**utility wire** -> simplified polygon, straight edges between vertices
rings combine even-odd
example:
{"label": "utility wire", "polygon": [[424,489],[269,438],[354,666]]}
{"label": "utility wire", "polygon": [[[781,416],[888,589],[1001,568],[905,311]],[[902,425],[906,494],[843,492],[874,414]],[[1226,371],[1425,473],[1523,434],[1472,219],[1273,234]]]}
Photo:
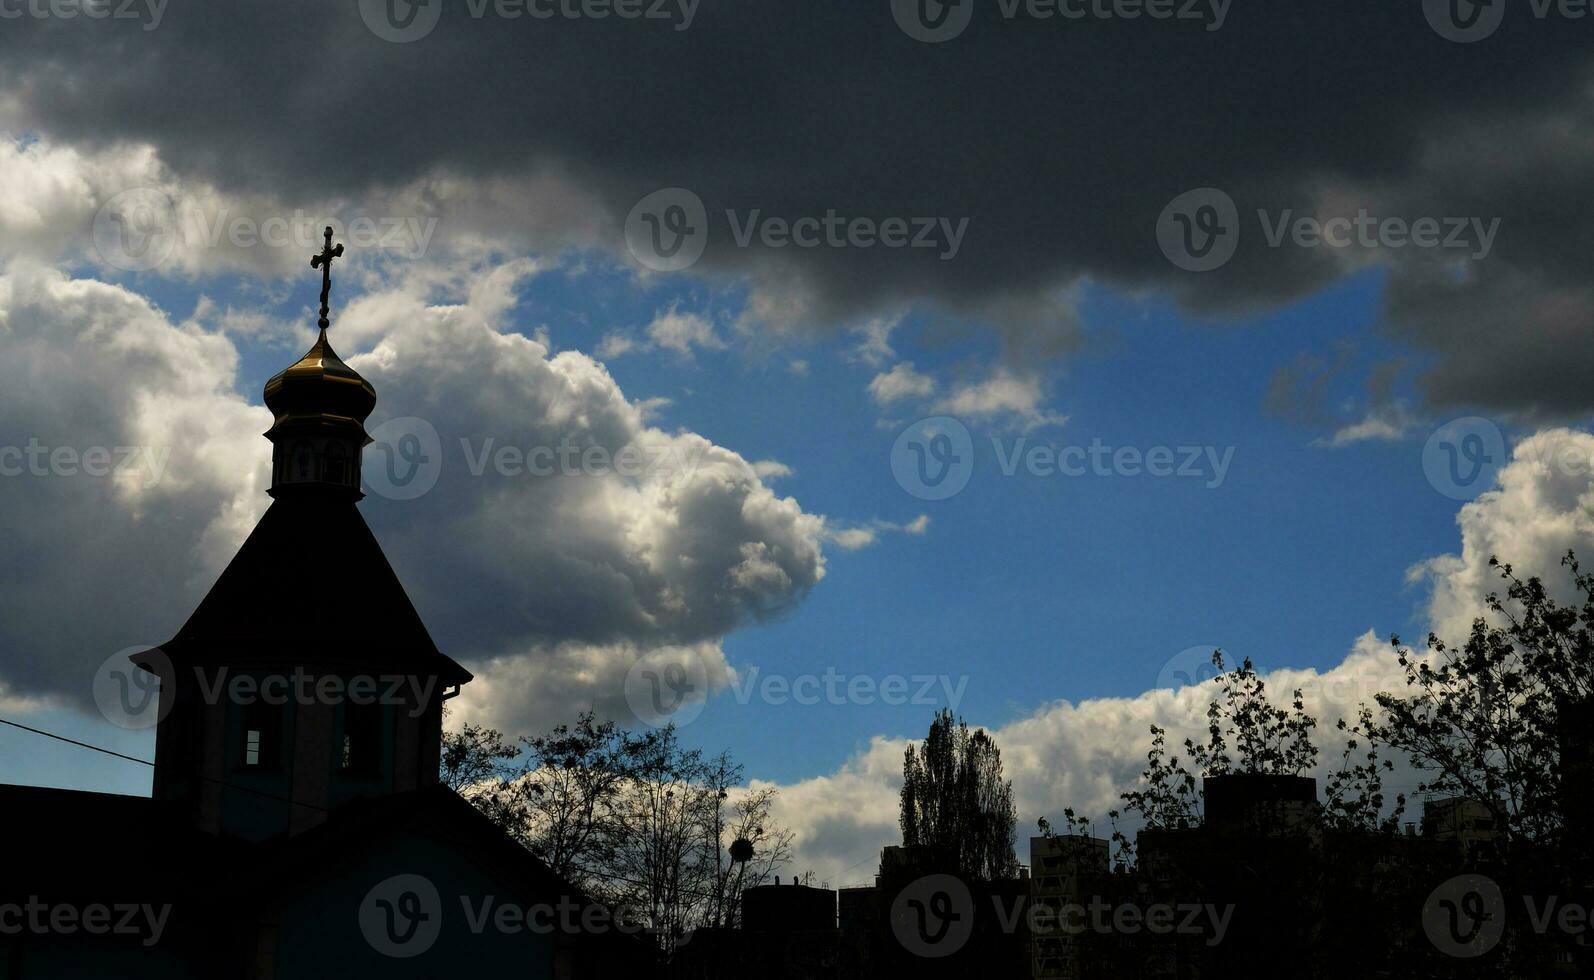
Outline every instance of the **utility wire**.
{"label": "utility wire", "polygon": [[[12,721],[1,717],[0,723],[31,733],[123,760],[155,768],[156,764],[152,761],[127,755],[106,748]],[[252,787],[244,786],[221,779],[198,774],[197,779],[255,795],[329,813],[327,807]]]}
{"label": "utility wire", "polygon": [[121,759],[153,767],[154,763],[149,761],[120,753],[101,747],[35,728],[2,718],[0,718],[0,723],[32,733],[60,741],[69,744],[88,749]]}

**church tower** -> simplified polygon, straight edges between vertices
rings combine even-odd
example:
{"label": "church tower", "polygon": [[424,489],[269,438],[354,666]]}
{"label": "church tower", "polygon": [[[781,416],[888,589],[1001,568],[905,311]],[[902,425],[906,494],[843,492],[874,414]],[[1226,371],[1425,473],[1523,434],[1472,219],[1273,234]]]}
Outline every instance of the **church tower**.
{"label": "church tower", "polygon": [[369,440],[363,424],[377,403],[374,387],[339,358],[327,338],[331,261],[344,253],[327,228],[325,249],[310,263],[323,271],[318,340],[301,359],[268,381],[263,397],[275,420],[266,435],[273,445],[271,506],[176,638],[133,659],[161,677],[161,716],[157,729],[154,797],[176,802],[204,831],[255,840],[307,831],[349,799],[411,791],[437,782],[443,704],[472,676],[438,650],[359,511],[361,452]]}

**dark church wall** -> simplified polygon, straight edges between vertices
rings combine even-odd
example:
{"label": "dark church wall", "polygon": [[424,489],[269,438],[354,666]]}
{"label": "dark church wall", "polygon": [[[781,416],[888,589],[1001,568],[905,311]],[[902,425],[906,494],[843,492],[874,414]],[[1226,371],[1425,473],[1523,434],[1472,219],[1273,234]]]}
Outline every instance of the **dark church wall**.
{"label": "dark church wall", "polygon": [[176,950],[156,944],[148,947],[135,943],[103,941],[81,936],[51,938],[34,935],[25,939],[0,937],[0,980],[97,980],[102,977],[120,980],[213,980],[213,976],[203,965],[194,963]]}
{"label": "dark church wall", "polygon": [[374,727],[381,744],[373,751],[374,765],[347,770],[343,768],[341,749],[343,737],[355,723],[350,720],[349,705],[335,705],[334,713],[335,732],[328,764],[327,787],[326,793],[329,807],[334,807],[363,796],[389,794],[396,791],[394,757],[396,749],[395,727],[399,716],[407,712],[409,708],[399,705],[370,705],[367,710],[380,711],[382,721]]}
{"label": "dark church wall", "polygon": [[20,935],[0,935],[0,980],[97,980],[102,977],[123,980],[213,980],[216,976],[214,965],[198,961],[189,952],[166,940],[146,946],[139,942],[85,935],[79,932],[68,935],[49,935],[31,932]]}
{"label": "dark church wall", "polygon": [[[331,679],[368,684],[354,704],[343,688],[335,695],[306,697],[323,678],[318,672],[301,682],[295,668],[205,667],[201,679],[198,668],[184,664],[169,683],[176,701],[158,730],[155,797],[179,802],[199,830],[254,841],[309,831],[321,823],[329,812],[355,799],[410,791],[435,783],[441,711],[437,680],[399,674]],[[252,765],[246,758],[249,731],[268,731],[255,745],[260,757]],[[345,736],[355,737],[357,765],[345,765]],[[274,692],[275,703],[268,703],[261,692],[270,690]]]}
{"label": "dark church wall", "polygon": [[286,898],[276,913],[275,950],[270,972],[261,974],[259,980],[310,980],[353,977],[429,978],[455,975],[512,976],[526,980],[551,980],[554,976],[555,936],[535,933],[520,920],[520,914],[535,902],[555,906],[559,897],[521,894],[486,870],[462,861],[459,851],[427,837],[407,833],[360,846],[359,853]]}
{"label": "dark church wall", "polygon": [[295,760],[292,743],[293,734],[298,730],[299,707],[291,701],[275,709],[281,713],[272,747],[273,764],[265,768],[251,768],[244,764],[245,709],[238,705],[224,704],[224,733],[221,745],[223,779],[226,783],[221,793],[221,826],[227,833],[249,840],[259,840],[283,833],[288,826]]}

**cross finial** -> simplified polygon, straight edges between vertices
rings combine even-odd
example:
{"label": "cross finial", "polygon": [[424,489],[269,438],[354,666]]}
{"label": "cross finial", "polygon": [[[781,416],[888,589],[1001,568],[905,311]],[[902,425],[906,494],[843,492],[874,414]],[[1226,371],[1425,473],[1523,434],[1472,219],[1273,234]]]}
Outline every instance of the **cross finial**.
{"label": "cross finial", "polygon": [[320,268],[323,272],[323,283],[320,298],[319,327],[324,330],[329,326],[329,309],[328,300],[331,287],[330,271],[332,260],[344,255],[344,245],[332,245],[333,229],[329,226],[324,230],[325,246],[322,252],[312,257],[311,268]]}

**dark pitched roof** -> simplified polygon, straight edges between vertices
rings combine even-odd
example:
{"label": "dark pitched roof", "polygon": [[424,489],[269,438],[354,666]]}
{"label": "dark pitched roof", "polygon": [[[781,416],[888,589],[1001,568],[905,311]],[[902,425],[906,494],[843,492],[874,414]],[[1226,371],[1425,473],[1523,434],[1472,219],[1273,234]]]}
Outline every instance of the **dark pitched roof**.
{"label": "dark pitched roof", "polygon": [[[322,875],[335,875],[341,862],[357,859],[384,838],[407,832],[440,841],[450,851],[496,878],[504,891],[526,903],[570,900],[579,909],[602,905],[517,842],[452,789],[439,784],[404,793],[356,799],[333,810],[321,825],[298,836],[274,838],[257,845],[248,876],[239,883],[240,890],[252,896],[289,895],[313,887]],[[601,972],[592,975],[625,975],[655,964],[656,947],[647,938],[629,930],[614,930],[560,934],[561,943],[598,947],[616,968],[626,966],[626,972]]]}
{"label": "dark pitched roof", "polygon": [[0,825],[6,829],[5,874],[0,876],[0,899],[11,898],[7,889],[22,888],[60,900],[69,896],[99,896],[117,894],[172,896],[186,892],[196,879],[195,870],[225,866],[221,862],[248,846],[241,842],[202,834],[168,803],[150,798],[50,788],[0,784]]}
{"label": "dark pitched roof", "polygon": [[[502,892],[525,903],[556,903],[567,897],[581,910],[598,903],[517,843],[452,790],[440,785],[398,794],[354,800],[335,809],[320,826],[294,837],[280,836],[256,843],[201,833],[167,802],[149,798],[0,784],[0,813],[7,833],[0,901],[163,903],[171,905],[166,945],[198,955],[196,975],[220,976],[238,950],[237,940],[264,908],[318,891],[350,865],[380,851],[379,842],[404,833],[431,839],[501,882]],[[644,976],[657,972],[656,948],[646,937],[618,929],[559,931],[554,940],[580,957],[581,976]],[[392,870],[408,870],[400,860]]]}
{"label": "dark pitched roof", "polygon": [[473,675],[439,651],[354,501],[319,495],[296,495],[275,501],[177,636],[161,647],[174,661],[234,663],[258,659],[310,667],[340,665],[372,670],[408,670],[437,675],[450,684],[467,682]]}
{"label": "dark pitched roof", "polygon": [[331,866],[338,855],[358,854],[382,837],[408,831],[446,840],[455,851],[472,856],[511,885],[541,894],[566,894],[584,901],[592,900],[508,835],[454,790],[439,784],[396,794],[357,798],[332,810],[323,824],[293,837],[276,837],[262,843],[255,887],[277,882],[295,888],[317,870]]}

